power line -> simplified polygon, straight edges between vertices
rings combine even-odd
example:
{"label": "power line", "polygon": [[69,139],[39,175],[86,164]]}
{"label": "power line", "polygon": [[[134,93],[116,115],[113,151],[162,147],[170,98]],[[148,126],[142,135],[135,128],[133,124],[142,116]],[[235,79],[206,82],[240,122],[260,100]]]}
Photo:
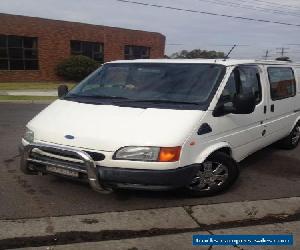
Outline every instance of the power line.
{"label": "power line", "polygon": [[177,43],[170,43],[165,45],[169,46],[182,46],[185,44]]}
{"label": "power line", "polygon": [[133,4],[138,5],[149,7],[162,8],[171,10],[187,12],[192,13],[209,15],[213,16],[217,16],[235,19],[250,21],[260,22],[265,23],[269,23],[282,25],[291,26],[300,27],[300,24],[287,23],[283,22],[267,20],[263,19],[258,19],[246,17],[229,15],[225,14],[220,14],[211,12],[195,10],[191,9],[186,9],[170,6],[154,4],[147,3],[135,1],[125,0],[114,0],[116,1],[125,3],[129,4]]}
{"label": "power line", "polygon": [[[299,9],[300,11],[300,6],[291,5],[285,4],[281,4],[268,1],[260,0],[253,0],[251,1],[263,3],[268,5],[266,6],[271,6],[275,7],[273,6],[284,7],[294,9]],[[243,2],[248,2],[248,0],[239,0]]]}
{"label": "power line", "polygon": [[247,4],[243,4],[230,1],[212,0],[197,0],[199,1],[207,3],[210,3],[225,6],[223,5],[235,8],[240,8],[244,9],[251,10],[266,12],[276,14],[292,16],[300,17],[300,13],[294,12],[292,12],[288,10],[287,11],[281,10],[272,9],[256,6]]}
{"label": "power line", "polygon": [[251,45],[245,45],[235,44],[225,45],[219,44],[215,44],[211,46],[213,46],[228,47],[233,47],[235,45],[237,47],[246,47]]}
{"label": "power line", "polygon": [[[231,47],[235,44],[213,44],[203,43],[205,44],[201,44],[201,46],[212,46],[217,47],[215,46],[226,47]],[[181,46],[185,45],[188,46],[194,44],[192,43],[168,43],[165,45],[174,46]],[[252,45],[244,44],[236,44],[236,46],[241,47],[250,46]]]}
{"label": "power line", "polygon": [[[288,4],[276,3],[268,1],[260,0],[251,0],[254,2],[258,2],[264,4],[265,6],[276,7],[274,6],[281,8],[283,7],[297,10],[300,10],[300,6],[290,5]],[[245,2],[249,3],[249,1],[247,0],[240,0],[240,2]]]}

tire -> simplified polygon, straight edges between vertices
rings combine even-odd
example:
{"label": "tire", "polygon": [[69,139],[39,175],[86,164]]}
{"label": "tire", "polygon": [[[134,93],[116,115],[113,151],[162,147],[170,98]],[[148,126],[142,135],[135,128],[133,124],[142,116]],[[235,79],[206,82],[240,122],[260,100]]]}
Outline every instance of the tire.
{"label": "tire", "polygon": [[[187,188],[189,194],[193,196],[199,197],[206,196],[211,196],[224,191],[228,189],[235,182],[239,175],[239,169],[237,163],[228,155],[224,153],[220,152],[216,152],[209,157],[203,164],[199,165],[199,171],[191,183]],[[215,177],[218,175],[218,178]]]}
{"label": "tire", "polygon": [[278,146],[283,149],[287,149],[290,150],[296,148],[298,146],[300,139],[300,122],[299,120],[289,135],[283,139],[278,142]]}

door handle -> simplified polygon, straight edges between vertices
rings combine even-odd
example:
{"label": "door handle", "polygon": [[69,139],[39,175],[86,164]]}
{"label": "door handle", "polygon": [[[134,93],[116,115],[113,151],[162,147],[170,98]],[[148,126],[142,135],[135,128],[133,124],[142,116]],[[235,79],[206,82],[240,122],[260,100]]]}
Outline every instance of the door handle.
{"label": "door handle", "polygon": [[271,112],[274,112],[275,108],[275,107],[273,103],[271,106],[271,110],[270,108]]}
{"label": "door handle", "polygon": [[264,114],[268,113],[267,112],[267,106],[265,104],[264,109]]}

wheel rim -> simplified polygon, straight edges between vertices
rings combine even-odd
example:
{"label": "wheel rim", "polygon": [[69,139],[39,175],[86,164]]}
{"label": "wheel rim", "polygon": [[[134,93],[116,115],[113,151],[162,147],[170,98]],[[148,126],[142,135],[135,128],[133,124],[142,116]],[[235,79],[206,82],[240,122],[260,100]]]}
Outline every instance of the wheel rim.
{"label": "wheel rim", "polygon": [[221,163],[212,161],[207,161],[202,164],[201,165],[189,188],[193,190],[198,189],[196,190],[207,191],[213,189],[215,189],[221,186],[225,183],[228,178],[228,170],[227,166]]}
{"label": "wheel rim", "polygon": [[293,144],[297,144],[300,138],[300,124],[297,124],[293,131],[292,136],[292,142]]}

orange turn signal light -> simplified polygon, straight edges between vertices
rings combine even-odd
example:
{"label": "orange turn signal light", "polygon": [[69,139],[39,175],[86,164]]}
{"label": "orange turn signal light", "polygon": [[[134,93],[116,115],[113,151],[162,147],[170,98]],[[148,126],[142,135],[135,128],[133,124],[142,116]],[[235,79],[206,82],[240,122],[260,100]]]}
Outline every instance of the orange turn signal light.
{"label": "orange turn signal light", "polygon": [[164,147],[160,148],[160,149],[158,161],[161,162],[173,162],[178,161],[180,157],[181,147]]}

